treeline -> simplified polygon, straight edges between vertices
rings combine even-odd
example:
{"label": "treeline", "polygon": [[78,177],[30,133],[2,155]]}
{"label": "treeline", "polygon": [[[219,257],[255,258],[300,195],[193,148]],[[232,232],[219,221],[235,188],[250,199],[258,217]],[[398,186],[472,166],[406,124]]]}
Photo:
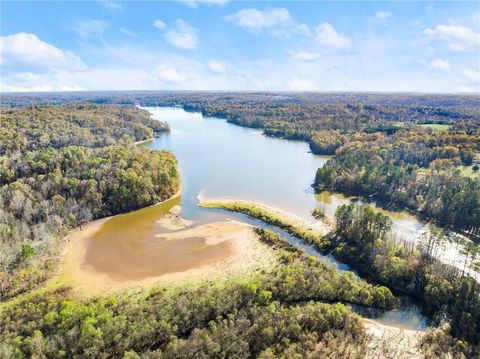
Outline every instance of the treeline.
{"label": "treeline", "polygon": [[218,208],[245,214],[253,218],[260,220],[269,224],[280,228],[292,235],[302,239],[306,243],[320,247],[323,245],[323,235],[314,229],[306,228],[302,224],[282,217],[264,208],[253,203],[249,203],[244,201],[205,201],[200,203],[200,207],[211,208]]}
{"label": "treeline", "polygon": [[432,218],[440,224],[478,237],[480,233],[480,173],[473,177],[465,176],[457,169],[459,165],[471,165],[478,160],[480,137],[448,132],[440,134],[400,133],[387,137],[382,136],[374,141],[352,141],[344,144],[336,150],[336,155],[317,171],[315,182],[317,190],[327,189],[375,198],[381,202],[412,210],[427,218]]}
{"label": "treeline", "polygon": [[391,288],[410,294],[422,299],[427,310],[438,323],[445,319],[450,322],[452,336],[464,339],[476,345],[480,344],[480,284],[460,269],[442,263],[433,257],[434,247],[439,244],[432,240],[419,247],[398,244],[392,237],[391,232],[392,222],[388,217],[380,213],[376,213],[367,206],[341,205],[336,212],[336,231],[329,236],[330,246],[329,251],[342,260]]}
{"label": "treeline", "polygon": [[[201,112],[205,115],[220,117],[238,125],[263,129],[265,134],[272,136],[307,141],[313,153],[335,155],[324,167],[318,170],[315,183],[317,190],[326,189],[371,197],[387,205],[411,210],[440,224],[467,234],[480,241],[480,108],[470,101],[479,98],[475,95],[460,105],[457,97],[451,96],[450,101],[438,102],[438,98],[430,101],[428,96],[423,97],[424,105],[420,106],[413,95],[411,102],[405,101],[396,102],[394,94],[388,102],[384,94],[373,101],[368,95],[353,102],[354,94],[347,96],[342,100],[332,95],[336,100],[328,100],[328,96],[317,95],[281,96],[265,95],[265,101],[260,101],[261,94],[240,96],[229,94],[203,97],[199,94],[186,94],[176,100],[160,97],[157,104],[166,105],[179,105],[188,110]],[[421,126],[423,124],[447,124],[442,130]]]}
{"label": "treeline", "polygon": [[9,140],[2,142],[2,155],[0,159],[0,297],[12,297],[41,283],[51,274],[58,248],[59,238],[72,228],[98,218],[146,206],[168,198],[178,191],[179,179],[176,159],[171,153],[151,151],[134,147],[132,141],[152,137],[156,132],[168,128],[162,124],[149,128],[145,124],[154,123],[144,111],[116,106],[82,105],[48,107],[1,111],[0,138]]}
{"label": "treeline", "polygon": [[[3,106],[19,106],[30,103],[60,103],[80,100],[102,103],[139,103],[152,106],[180,106],[190,111],[201,111],[204,115],[225,118],[230,122],[247,127],[263,128],[266,135],[307,141],[313,153],[335,155],[317,174],[315,187],[374,197],[388,205],[409,209],[429,218],[434,218],[441,224],[453,228],[480,239],[478,192],[480,177],[480,108],[478,104],[479,96],[335,93],[337,94],[245,93],[160,92],[137,92],[82,93],[39,95],[11,95],[3,98]],[[424,124],[443,124],[448,125],[444,130],[420,126]]]}
{"label": "treeline", "polygon": [[279,263],[268,272],[251,276],[240,281],[212,284],[206,283],[197,288],[177,288],[152,290],[148,295],[105,298],[84,301],[74,297],[67,288],[41,294],[33,294],[4,307],[0,315],[0,335],[2,339],[0,346],[0,357],[34,357],[42,355],[48,358],[65,357],[121,357],[204,358],[220,357],[251,358],[329,357],[334,358],[357,358],[365,355],[367,338],[359,317],[339,302],[350,302],[368,306],[392,307],[397,302],[387,288],[368,284],[348,273],[338,272],[327,264],[289,245],[272,231],[257,229],[262,241],[277,248]]}
{"label": "treeline", "polygon": [[[318,190],[327,189],[372,197],[386,204],[414,211],[427,218],[433,218],[439,223],[480,239],[480,115],[478,107],[464,108],[443,108],[391,105],[344,104],[240,103],[223,103],[188,103],[183,107],[190,110],[200,111],[206,115],[225,118],[230,122],[244,126],[263,128],[266,135],[308,141],[312,152],[319,154],[336,155],[323,168],[318,169],[315,184]],[[443,123],[451,126],[446,131],[420,126],[425,123]],[[473,175],[464,175],[463,167],[471,167]]]}
{"label": "treeline", "polygon": [[[479,96],[468,96],[461,101],[455,96],[425,96],[354,94],[301,94],[297,96],[290,94],[205,94],[187,93],[174,97],[167,93],[160,95],[151,94],[137,97],[137,101],[155,105],[177,105],[191,111],[199,111],[208,116],[220,117],[238,125],[263,129],[265,134],[272,136],[307,141],[313,153],[335,155],[317,174],[315,184],[318,190],[327,189],[372,197],[387,205],[408,209],[480,241],[480,108],[475,104]],[[448,124],[441,130],[422,124]],[[115,101],[113,94],[109,101]]]}
{"label": "treeline", "polygon": [[[244,202],[205,202],[202,206],[224,209],[242,213],[283,229],[326,254],[332,254],[340,260],[375,282],[383,284],[399,292],[413,296],[420,300],[432,321],[441,324],[444,320],[449,322],[422,337],[419,349],[426,358],[434,357],[457,358],[473,357],[480,354],[479,340],[480,336],[479,318],[480,314],[480,285],[466,274],[465,270],[446,265],[435,259],[435,253],[440,250],[436,232],[432,233],[419,247],[410,242],[399,243],[392,233],[392,220],[387,216],[375,212],[368,206],[347,205],[338,207],[336,215],[336,230],[323,237],[299,224],[292,224],[289,220],[279,217],[267,209]],[[262,236],[268,243],[269,237]],[[279,243],[275,239],[271,244]]]}
{"label": "treeline", "polygon": [[152,138],[161,132],[169,130],[168,125],[151,118],[148,112],[132,106],[103,106],[85,103],[81,104],[50,106],[38,106],[16,109],[1,109],[0,114],[0,155],[17,151],[28,151],[51,147],[58,149],[67,146],[102,147],[112,145],[126,136],[133,141],[140,141]]}
{"label": "treeline", "polygon": [[216,103],[225,104],[233,103],[254,104],[262,103],[270,105],[287,104],[291,103],[300,104],[352,104],[406,106],[422,108],[428,106],[442,108],[477,108],[479,96],[467,94],[432,94],[398,93],[334,92],[330,93],[322,92],[301,93],[295,92],[234,92],[166,91],[90,91],[88,92],[22,93],[3,93],[0,99],[0,105],[4,107],[22,107],[41,104],[62,104],[76,102],[90,102],[102,104],[141,104],[147,106],[157,106],[193,104],[212,104]]}

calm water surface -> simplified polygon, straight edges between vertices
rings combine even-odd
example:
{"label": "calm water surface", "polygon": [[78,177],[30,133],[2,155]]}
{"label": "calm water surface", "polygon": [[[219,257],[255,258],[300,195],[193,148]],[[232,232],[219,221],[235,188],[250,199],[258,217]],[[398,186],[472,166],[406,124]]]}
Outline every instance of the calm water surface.
{"label": "calm water surface", "polygon": [[86,265],[108,275],[116,281],[140,280],[149,277],[159,276],[164,274],[184,271],[194,268],[215,263],[229,257],[233,252],[228,241],[213,244],[206,244],[206,238],[189,237],[178,240],[170,240],[165,237],[169,233],[158,220],[181,201],[178,197],[158,205],[116,216],[106,221],[88,240],[88,248],[85,258]]}
{"label": "calm water surface", "polygon": [[[279,208],[311,220],[311,210],[318,206],[324,207],[327,215],[333,216],[337,205],[350,203],[359,199],[328,192],[315,195],[311,187],[317,169],[325,164],[330,157],[311,154],[307,143],[263,136],[259,131],[230,124],[221,119],[204,117],[199,113],[190,113],[178,108],[169,108],[147,107],[155,119],[168,122],[171,127],[171,132],[149,142],[144,145],[155,150],[169,149],[176,155],[179,162],[182,182],[182,191],[181,204],[183,217],[200,222],[205,222],[233,217],[265,228],[264,224],[241,215],[219,210],[203,209],[199,207],[197,198],[200,194],[207,199],[239,199],[259,202]],[[426,328],[427,321],[414,303],[406,299],[399,310],[390,311],[355,309],[381,323],[411,329]],[[407,231],[417,231],[424,225],[408,212],[395,212],[382,209],[371,203],[372,208],[391,216],[397,229]],[[347,266],[323,255],[310,246],[301,245],[312,255],[327,259],[339,269],[350,270]],[[300,244],[298,240],[284,232],[279,232],[291,242]]]}
{"label": "calm water surface", "polygon": [[157,119],[168,122],[172,131],[147,144],[150,149],[169,149],[177,156],[180,166],[182,185],[182,214],[190,219],[197,219],[204,211],[197,207],[197,196],[201,193],[205,198],[228,199],[241,199],[262,202],[288,211],[309,219],[310,212],[316,205],[316,199],[310,186],[313,182],[316,169],[322,166],[330,158],[326,156],[316,156],[308,153],[309,149],[306,143],[298,141],[290,141],[262,136],[258,131],[233,125],[219,119],[202,117],[201,113],[188,113],[181,109],[171,108],[146,108]]}
{"label": "calm water surface", "polygon": [[[180,167],[182,183],[182,214],[188,218],[197,220],[205,215],[206,211],[199,208],[197,198],[199,194],[208,199],[241,199],[259,202],[279,208],[311,220],[311,211],[318,206],[325,208],[325,213],[333,218],[336,208],[340,205],[350,203],[358,199],[337,193],[325,192],[315,195],[311,185],[314,181],[316,170],[332,157],[311,154],[307,143],[263,136],[259,131],[230,124],[221,119],[204,117],[199,113],[191,113],[178,108],[145,107],[158,120],[169,122],[172,131],[146,144],[151,149],[169,149],[177,156]],[[418,231],[424,225],[412,215],[404,211],[395,212],[385,210],[371,203],[371,207],[390,216],[396,228],[406,231]]]}
{"label": "calm water surface", "polygon": [[[197,198],[200,194],[207,199],[239,199],[259,202],[279,208],[311,220],[311,210],[321,205],[329,216],[333,216],[336,206],[356,200],[341,195],[327,192],[315,195],[311,187],[317,169],[325,164],[330,157],[310,154],[307,143],[266,137],[255,130],[232,125],[221,119],[203,117],[198,113],[189,113],[177,108],[147,108],[156,119],[168,122],[171,127],[171,132],[144,144],[148,148],[158,150],[169,149],[176,155],[179,162],[182,185],[182,196],[160,205],[117,216],[105,222],[88,242],[85,264],[119,281],[140,279],[172,272],[178,272],[219,261],[229,255],[231,250],[228,243],[222,243],[216,246],[206,245],[202,238],[191,238],[169,241],[161,237],[167,231],[158,220],[174,206],[180,203],[183,217],[201,223],[205,223],[233,218],[262,227],[267,227],[282,235],[290,242],[301,246],[310,254],[327,260],[340,270],[351,270],[331,257],[322,255],[315,248],[303,244],[297,239],[280,230],[243,215],[221,210],[199,208]],[[405,300],[403,307],[394,311],[365,310],[355,307],[363,315],[374,318],[381,323],[411,329],[425,328],[427,322],[415,305]],[[422,225],[413,217],[403,212],[390,212],[398,228],[415,229]]]}

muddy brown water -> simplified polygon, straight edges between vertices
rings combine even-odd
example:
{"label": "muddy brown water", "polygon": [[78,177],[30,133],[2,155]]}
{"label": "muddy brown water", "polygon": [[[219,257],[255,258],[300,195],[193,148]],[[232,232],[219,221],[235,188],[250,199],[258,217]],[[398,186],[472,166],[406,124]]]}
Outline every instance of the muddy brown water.
{"label": "muddy brown water", "polygon": [[[282,209],[304,218],[311,219],[311,210],[317,206],[324,207],[327,214],[332,215],[339,204],[351,203],[352,199],[338,194],[326,193],[315,195],[311,187],[316,169],[322,166],[331,157],[311,155],[307,143],[262,136],[258,131],[229,124],[224,120],[204,117],[198,113],[189,113],[177,108],[146,108],[155,118],[169,123],[173,131],[141,146],[156,150],[169,149],[176,155],[179,162],[182,182],[182,196],[159,205],[114,217],[104,222],[88,241],[84,266],[119,281],[142,279],[163,274],[183,271],[218,262],[231,255],[232,251],[228,242],[208,246],[203,238],[193,237],[167,241],[164,236],[169,231],[158,222],[173,206],[180,204],[182,208],[182,217],[200,224],[221,221],[232,217],[248,222],[245,217],[229,212],[199,208],[197,197],[201,193],[205,198],[224,199],[239,199],[260,202]],[[418,329],[426,327],[426,320],[414,303],[400,310],[375,313],[375,320],[381,323],[409,329]],[[406,212],[390,212],[395,226],[411,229],[419,229],[423,224]],[[264,226],[257,221],[251,221],[255,225]],[[313,255],[324,257],[311,249]],[[339,270],[345,268],[338,264]],[[371,204],[377,210],[383,210]]]}
{"label": "muddy brown water", "polygon": [[139,280],[148,277],[159,276],[164,274],[184,271],[215,263],[227,258],[232,254],[231,243],[227,241],[216,244],[207,244],[205,238],[195,237],[189,237],[178,239],[167,239],[168,231],[157,221],[163,216],[174,206],[180,203],[180,199],[176,198],[161,204],[114,217],[104,222],[96,232],[87,241],[87,248],[85,260],[85,266],[106,274],[116,281]]}

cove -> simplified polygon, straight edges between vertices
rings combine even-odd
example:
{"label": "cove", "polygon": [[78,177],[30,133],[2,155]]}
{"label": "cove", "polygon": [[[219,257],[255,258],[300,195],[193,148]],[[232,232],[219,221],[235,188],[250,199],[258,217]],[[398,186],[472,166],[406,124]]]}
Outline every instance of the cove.
{"label": "cove", "polygon": [[163,203],[135,211],[113,217],[105,222],[100,227],[87,241],[88,249],[85,256],[85,263],[99,272],[106,274],[116,281],[140,280],[149,277],[184,271],[217,262],[228,257],[232,253],[229,242],[223,242],[211,245],[206,244],[205,238],[191,236],[187,236],[179,240],[170,240],[165,237],[169,232],[158,219],[170,211],[174,206],[179,204],[179,198],[174,198]]}
{"label": "cove", "polygon": [[[305,142],[288,140],[264,136],[257,130],[242,127],[231,124],[222,119],[204,117],[199,113],[187,112],[180,108],[143,107],[156,119],[168,122],[172,131],[142,145],[154,150],[171,150],[178,158],[182,183],[181,205],[183,217],[201,223],[206,223],[233,218],[262,227],[270,227],[258,221],[252,220],[242,215],[220,210],[205,209],[198,206],[197,198],[200,194],[205,198],[255,201],[283,210],[312,221],[311,212],[316,206],[325,206],[328,215],[332,215],[339,204],[350,203],[354,199],[331,193],[316,195],[311,187],[317,169],[325,164],[330,157],[311,154]],[[374,317],[379,323],[410,329],[424,329],[428,322],[413,302],[405,300],[399,310],[390,311],[354,309],[369,317]],[[407,212],[391,212],[396,229],[418,230],[424,225]],[[310,248],[303,246],[310,254],[327,259],[341,270],[349,270],[348,267]],[[297,239],[284,233],[280,233],[292,243],[299,244]],[[384,211],[371,204],[375,210]]]}
{"label": "cove", "polygon": [[[222,119],[205,117],[200,113],[187,112],[181,108],[143,107],[156,119],[169,123],[172,131],[142,145],[155,150],[168,149],[176,155],[179,162],[182,182],[182,215],[188,219],[197,220],[209,220],[209,211],[199,208],[197,198],[199,194],[208,199],[239,200],[258,202],[289,212],[308,220],[312,220],[311,211],[318,206],[323,207],[328,216],[333,217],[336,209],[339,205],[363,201],[360,199],[326,191],[316,195],[311,185],[314,181],[316,170],[324,165],[332,156],[312,155],[306,142],[263,136],[260,131],[231,124]],[[423,228],[424,223],[406,211],[392,211],[381,208],[373,202],[367,203],[376,211],[389,215],[392,219],[396,230],[413,233]]]}

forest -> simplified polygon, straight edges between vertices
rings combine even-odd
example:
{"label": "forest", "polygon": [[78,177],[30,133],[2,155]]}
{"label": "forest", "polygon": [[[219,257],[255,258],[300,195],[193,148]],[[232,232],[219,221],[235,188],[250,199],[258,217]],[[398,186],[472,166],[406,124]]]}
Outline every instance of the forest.
{"label": "forest", "polygon": [[[230,122],[238,125],[263,129],[266,135],[308,142],[313,153],[335,155],[316,175],[315,186],[318,191],[326,189],[373,198],[386,205],[413,211],[428,219],[433,219],[441,225],[452,228],[479,240],[480,229],[480,107],[474,101],[460,104],[438,105],[438,99],[425,100],[426,105],[410,104],[380,101],[370,103],[348,102],[348,97],[343,102],[335,103],[295,102],[286,100],[261,102],[236,100],[231,105],[222,101],[178,100],[178,104],[188,110],[201,111],[204,115],[225,118]],[[433,124],[443,124],[446,130],[437,130]],[[479,100],[477,96],[465,97],[469,100]],[[471,168],[470,176],[463,168]]]}
{"label": "forest", "polygon": [[261,240],[276,248],[280,253],[280,262],[267,273],[261,273],[241,281],[227,281],[223,283],[207,283],[194,288],[153,289],[145,295],[116,296],[83,301],[75,297],[67,287],[40,294],[31,294],[4,308],[0,316],[0,335],[3,339],[0,349],[0,357],[33,357],[44,355],[49,358],[60,357],[125,357],[200,358],[223,357],[247,358],[251,357],[272,358],[312,355],[320,357],[325,355],[335,358],[356,358],[365,353],[367,337],[359,317],[342,303],[349,303],[386,308],[395,306],[396,300],[388,288],[369,284],[348,273],[339,272],[323,262],[290,245],[272,231],[256,229]]}
{"label": "forest", "polygon": [[[317,190],[327,189],[371,197],[389,205],[409,209],[429,219],[433,219],[441,225],[459,230],[470,235],[478,240],[480,233],[480,174],[477,164],[472,165],[473,161],[480,161],[480,135],[469,136],[464,133],[449,132],[440,134],[436,133],[399,133],[388,137],[380,136],[374,141],[360,141],[354,140],[347,142],[336,150],[336,156],[328,161],[326,165],[317,171],[315,182]],[[458,169],[462,164],[474,168],[473,176],[466,176]]]}
{"label": "forest", "polygon": [[[426,237],[418,244],[406,241],[399,242],[392,231],[392,219],[381,213],[375,213],[369,206],[352,204],[339,206],[335,215],[335,229],[324,236],[320,236],[315,232],[302,225],[293,223],[288,219],[280,217],[266,208],[257,205],[253,203],[233,201],[223,202],[202,202],[202,206],[216,208],[242,213],[283,229],[326,254],[332,254],[338,259],[374,282],[383,284],[397,294],[402,293],[417,298],[423,309],[434,324],[441,326],[448,322],[446,331],[440,330],[433,335],[437,338],[429,343],[431,333],[424,338],[427,342],[424,346],[430,350],[437,346],[443,347],[435,356],[440,356],[458,346],[463,348],[460,352],[471,356],[480,355],[480,285],[462,269],[441,263],[433,254],[439,249],[438,235],[433,228]],[[474,261],[474,257],[467,259]]]}
{"label": "forest", "polygon": [[129,294],[88,298],[79,297],[70,287],[44,287],[45,283],[56,271],[63,238],[68,231],[95,219],[147,206],[170,197],[178,191],[180,181],[175,157],[169,152],[147,150],[134,144],[169,129],[165,124],[153,122],[144,110],[116,105],[73,104],[69,105],[44,105],[15,109],[2,109],[1,116],[2,153],[0,158],[1,198],[1,264],[0,357],[128,357],[250,357],[255,356],[267,358],[312,355],[339,357],[357,357],[365,353],[367,337],[359,316],[343,305],[350,303],[368,307],[393,308],[398,302],[388,288],[368,283],[348,273],[342,273],[288,244],[272,232],[257,229],[260,239],[280,252],[280,263],[270,270],[242,280],[222,283],[206,283],[197,288],[154,289],[141,295]]}
{"label": "forest", "polygon": [[[332,94],[307,94],[278,96],[263,94],[266,101],[261,101],[261,94],[229,95],[193,95],[187,94],[172,100],[167,95],[158,97],[158,104],[181,106],[187,110],[198,111],[207,116],[219,117],[238,125],[263,129],[265,135],[309,142],[312,153],[334,155],[317,173],[314,186],[318,191],[329,190],[372,198],[388,207],[407,209],[429,220],[433,220],[444,227],[452,228],[480,242],[480,116],[479,97],[474,95],[468,96],[414,95],[350,94],[343,96]],[[144,99],[146,103],[155,101],[152,96]]]}
{"label": "forest", "polygon": [[396,293],[408,294],[420,301],[423,309],[432,321],[438,325],[447,322],[448,331],[436,332],[437,339],[424,346],[429,350],[439,345],[445,347],[439,352],[443,355],[451,350],[474,356],[480,354],[480,285],[463,270],[441,263],[433,254],[440,249],[436,236],[430,235],[418,245],[406,241],[399,243],[392,232],[392,219],[381,213],[376,213],[368,206],[354,204],[339,206],[335,215],[335,230],[322,237],[301,225],[292,224],[289,220],[269,212],[269,210],[246,202],[224,201],[226,202],[203,202],[204,207],[219,208],[242,213],[283,229],[326,254],[332,254],[341,261],[373,281],[384,285]]}
{"label": "forest", "polygon": [[60,238],[73,228],[95,219],[149,205],[166,199],[178,191],[179,181],[176,159],[171,153],[150,151],[136,147],[133,142],[151,138],[160,132],[168,130],[166,125],[150,118],[147,112],[134,108],[86,104],[82,105],[50,106],[2,110],[0,116],[0,187],[0,298],[8,298],[35,287],[45,281],[52,272],[58,254]]}
{"label": "forest", "polygon": [[[292,358],[297,357],[357,358],[366,355],[368,337],[359,317],[346,304],[392,309],[399,303],[393,293],[406,293],[418,299],[433,322],[442,326],[424,334],[420,348],[425,357],[474,357],[479,354],[480,292],[479,284],[460,269],[442,264],[432,254],[439,249],[433,235],[419,246],[395,241],[389,218],[371,211],[368,207],[352,205],[337,208],[335,230],[324,236],[253,208],[239,206],[231,208],[281,228],[341,260],[369,279],[369,283],[349,273],[336,271],[325,262],[310,256],[268,230],[255,229],[260,239],[280,252],[280,263],[273,268],[246,278],[191,287],[155,288],[143,293],[80,298],[68,287],[39,290],[55,271],[63,237],[72,229],[99,218],[144,207],[169,198],[179,190],[180,177],[174,154],[164,151],[151,151],[134,145],[169,130],[167,126],[131,104],[178,106],[210,116],[221,117],[234,124],[262,129],[266,135],[308,142],[313,153],[335,155],[316,173],[314,186],[317,191],[326,189],[370,197],[387,206],[407,209],[477,240],[480,233],[480,111],[477,96],[348,94],[112,92],[88,93],[5,95],[0,100],[0,299],[5,302],[0,309],[0,357],[123,357],[127,358],[222,357]],[[321,220],[323,214],[317,208],[314,215]]]}
{"label": "forest", "polygon": [[351,205],[340,206],[336,212],[336,231],[329,235],[330,243],[326,249],[356,268],[365,272],[389,287],[421,298],[427,310],[437,322],[441,322],[443,314],[450,318],[451,332],[455,337],[461,338],[476,344],[480,343],[480,284],[459,269],[443,264],[434,258],[433,254],[438,243],[432,238],[417,247],[407,243],[401,245],[393,239],[391,231],[392,222],[390,218],[380,213],[375,213],[367,206]]}

